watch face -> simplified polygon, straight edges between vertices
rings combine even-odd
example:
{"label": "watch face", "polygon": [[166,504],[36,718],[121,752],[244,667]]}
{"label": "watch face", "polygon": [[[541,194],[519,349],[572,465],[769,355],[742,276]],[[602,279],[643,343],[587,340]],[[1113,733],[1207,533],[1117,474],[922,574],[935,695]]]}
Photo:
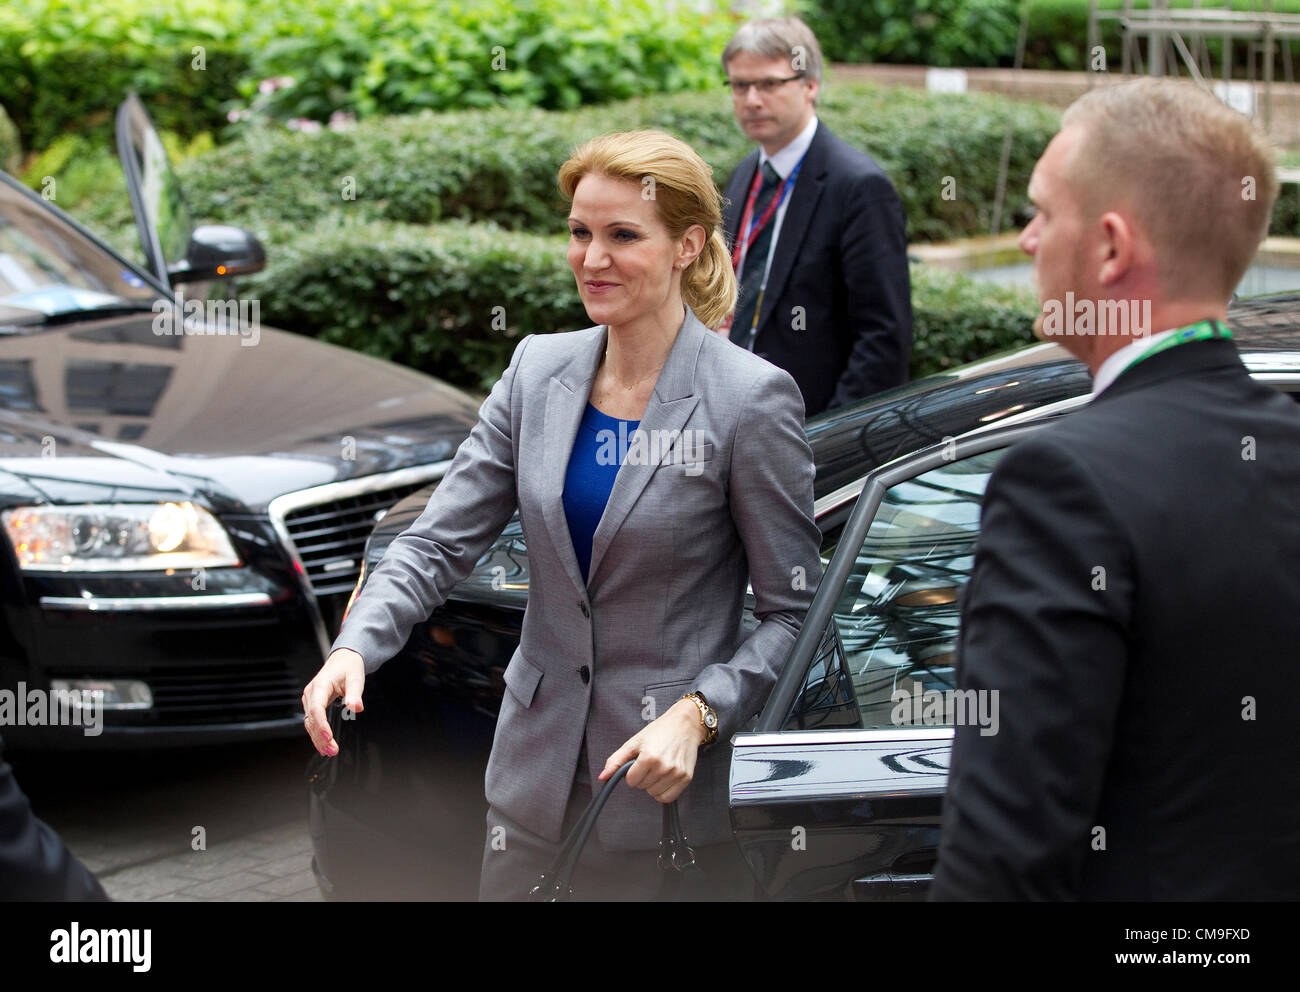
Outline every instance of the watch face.
{"label": "watch face", "polygon": [[717,727],[717,719],[716,714],[709,712],[705,717],[704,721],[706,726],[710,729]]}

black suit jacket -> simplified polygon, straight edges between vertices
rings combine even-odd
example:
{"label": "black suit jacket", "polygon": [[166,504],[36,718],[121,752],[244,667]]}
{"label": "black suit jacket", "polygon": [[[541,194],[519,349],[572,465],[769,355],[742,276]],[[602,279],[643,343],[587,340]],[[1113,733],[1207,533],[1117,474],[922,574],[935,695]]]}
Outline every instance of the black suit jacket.
{"label": "black suit jacket", "polygon": [[[856,400],[907,381],[912,338],[912,321],[905,221],[901,202],[892,184],[872,158],[836,137],[820,119],[787,206],[774,254],[754,345],[755,353],[789,372],[800,386],[808,416]],[[747,193],[760,159],[757,148],[734,171],[727,184],[724,223],[729,246],[734,244]]]}
{"label": "black suit jacket", "polygon": [[1128,369],[1085,409],[1006,452],[988,484],[974,569],[962,611],[959,687],[999,691],[999,733],[981,737],[976,726],[957,728],[944,807],[939,861],[931,898],[1184,900],[1300,898],[1300,588],[1300,404],[1248,376],[1230,340],[1212,340],[1175,346]]}
{"label": "black suit jacket", "polygon": [[33,814],[29,801],[16,783],[11,766],[3,760],[3,744],[0,740],[0,900],[106,901],[108,897],[93,874],[74,858],[55,832]]}

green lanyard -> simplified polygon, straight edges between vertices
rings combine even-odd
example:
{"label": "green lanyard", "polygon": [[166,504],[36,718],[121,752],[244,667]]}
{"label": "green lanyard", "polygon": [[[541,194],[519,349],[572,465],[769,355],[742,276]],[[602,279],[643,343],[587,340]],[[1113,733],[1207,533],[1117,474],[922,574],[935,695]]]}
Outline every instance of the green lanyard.
{"label": "green lanyard", "polygon": [[1125,366],[1123,371],[1127,371],[1151,356],[1174,347],[1191,342],[1219,338],[1229,340],[1232,336],[1230,330],[1216,319],[1212,318],[1178,329],[1140,354]]}

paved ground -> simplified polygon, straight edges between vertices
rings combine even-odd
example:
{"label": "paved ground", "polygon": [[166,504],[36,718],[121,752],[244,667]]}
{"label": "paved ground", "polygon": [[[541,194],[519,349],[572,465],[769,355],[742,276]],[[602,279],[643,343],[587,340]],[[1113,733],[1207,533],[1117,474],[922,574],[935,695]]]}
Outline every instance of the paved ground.
{"label": "paved ground", "polygon": [[[93,869],[112,898],[133,901],[317,901],[321,899],[310,869],[311,845],[307,822],[307,796],[304,771],[311,749],[309,742],[293,740],[219,747],[179,749],[159,754],[8,755],[38,815],[58,831],[75,855]],[[200,830],[206,849],[193,850],[196,829]]]}
{"label": "paved ground", "polygon": [[101,882],[110,896],[121,901],[322,901],[310,868],[311,848],[306,822],[294,822],[248,834],[230,842],[209,846],[205,851],[191,851],[158,859],[101,876]]}

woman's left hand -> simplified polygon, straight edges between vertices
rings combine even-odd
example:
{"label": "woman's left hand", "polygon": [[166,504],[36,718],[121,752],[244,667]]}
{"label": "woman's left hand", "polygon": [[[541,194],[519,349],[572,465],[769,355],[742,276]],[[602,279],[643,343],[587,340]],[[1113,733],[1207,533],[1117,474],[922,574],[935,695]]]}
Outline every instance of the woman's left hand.
{"label": "woman's left hand", "polygon": [[692,701],[683,699],[627,741],[608,758],[598,780],[604,783],[626,760],[637,759],[625,778],[628,785],[645,790],[660,803],[670,803],[680,796],[692,779],[698,753],[705,732],[701,722],[699,709]]}

